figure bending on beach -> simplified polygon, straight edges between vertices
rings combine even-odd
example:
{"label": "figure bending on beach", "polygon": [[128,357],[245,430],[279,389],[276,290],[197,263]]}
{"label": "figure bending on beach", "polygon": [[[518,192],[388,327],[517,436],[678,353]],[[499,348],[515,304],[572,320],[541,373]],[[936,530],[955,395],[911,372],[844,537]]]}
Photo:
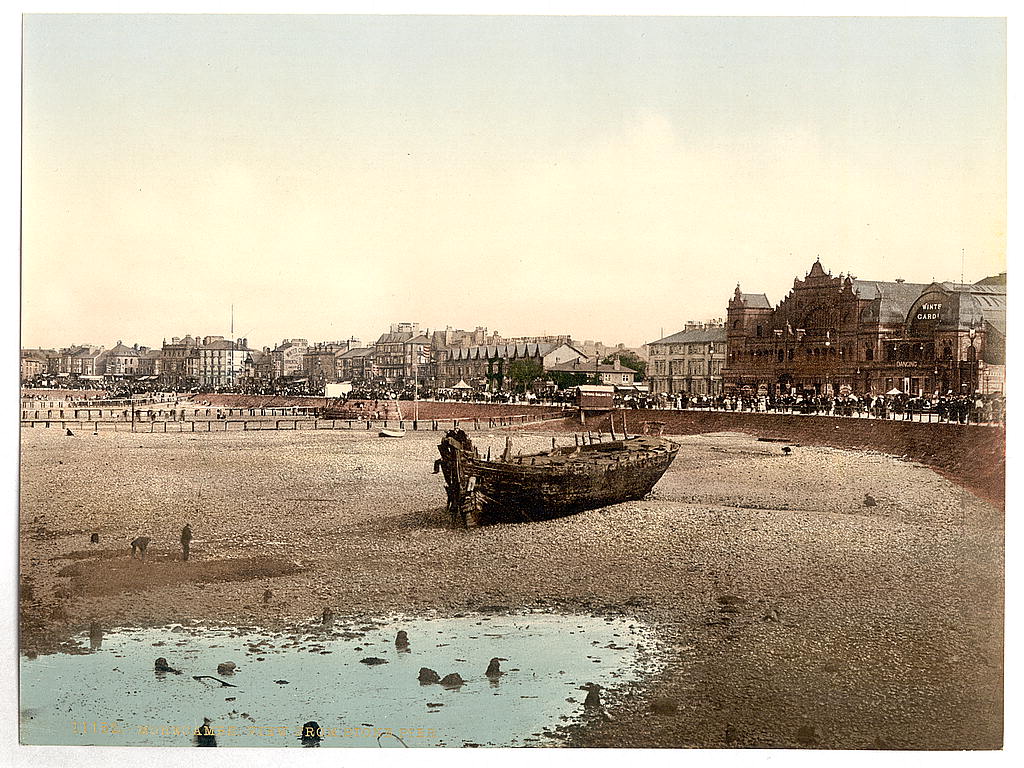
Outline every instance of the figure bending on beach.
{"label": "figure bending on beach", "polygon": [[131,558],[135,558],[137,553],[140,560],[145,558],[146,550],[151,540],[147,537],[138,537],[131,542]]}

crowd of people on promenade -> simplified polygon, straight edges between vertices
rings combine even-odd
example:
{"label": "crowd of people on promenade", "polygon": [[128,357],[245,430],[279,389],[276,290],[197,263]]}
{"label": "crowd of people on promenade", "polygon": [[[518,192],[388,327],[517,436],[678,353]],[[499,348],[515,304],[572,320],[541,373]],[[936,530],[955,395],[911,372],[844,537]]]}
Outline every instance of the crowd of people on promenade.
{"label": "crowd of people on promenade", "polygon": [[753,412],[841,416],[849,417],[960,423],[1005,424],[1005,397],[1001,394],[947,395],[867,394],[851,394],[842,395],[793,394],[780,396],[741,394],[724,394],[713,397],[657,394],[631,394],[616,398],[616,405],[627,408]]}
{"label": "crowd of people on promenade", "polygon": [[[1005,397],[1000,394],[954,395],[860,394],[819,395],[815,394],[793,394],[780,396],[743,394],[723,394],[714,397],[658,394],[636,392],[615,396],[614,402],[617,407],[637,409],[702,410],[822,415],[885,419],[967,423],[1005,423]],[[415,395],[420,399],[447,402],[506,403],[531,405],[572,406],[576,404],[576,393],[571,389],[540,393],[528,392],[463,390],[421,388],[415,393],[412,387],[401,388],[379,386],[352,390],[345,398],[353,400],[412,400]]]}
{"label": "crowd of people on promenade", "polygon": [[473,389],[438,388],[422,387],[415,389],[411,386],[401,387],[378,385],[355,388],[341,399],[352,400],[411,400],[415,398],[440,402],[503,403],[538,404],[571,404],[575,399],[575,394],[569,391],[555,395],[539,394],[531,391],[521,392],[503,390],[495,391],[484,391]]}

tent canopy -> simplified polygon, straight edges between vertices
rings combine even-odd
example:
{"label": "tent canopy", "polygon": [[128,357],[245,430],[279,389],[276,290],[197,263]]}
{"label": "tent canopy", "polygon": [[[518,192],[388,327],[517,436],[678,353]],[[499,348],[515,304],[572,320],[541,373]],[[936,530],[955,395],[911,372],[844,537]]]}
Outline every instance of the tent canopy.
{"label": "tent canopy", "polygon": [[461,380],[452,388],[459,390],[469,390],[473,388],[466,383],[463,379],[459,379]]}
{"label": "tent canopy", "polygon": [[884,394],[889,395],[899,395],[904,393],[899,389],[895,387]]}

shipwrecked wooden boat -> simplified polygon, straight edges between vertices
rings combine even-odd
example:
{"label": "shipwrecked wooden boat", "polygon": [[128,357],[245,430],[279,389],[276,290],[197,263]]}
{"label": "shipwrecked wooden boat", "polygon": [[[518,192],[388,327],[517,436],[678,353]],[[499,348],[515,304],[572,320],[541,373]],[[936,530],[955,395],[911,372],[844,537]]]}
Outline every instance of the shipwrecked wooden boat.
{"label": "shipwrecked wooden boat", "polygon": [[512,457],[509,443],[500,459],[483,458],[463,429],[449,430],[438,446],[441,458],[435,462],[435,472],[443,472],[453,525],[473,526],[499,522],[521,522],[551,519],[629,500],[641,499],[650,492],[675,459],[679,446],[668,439],[646,435],[553,448],[549,451]]}

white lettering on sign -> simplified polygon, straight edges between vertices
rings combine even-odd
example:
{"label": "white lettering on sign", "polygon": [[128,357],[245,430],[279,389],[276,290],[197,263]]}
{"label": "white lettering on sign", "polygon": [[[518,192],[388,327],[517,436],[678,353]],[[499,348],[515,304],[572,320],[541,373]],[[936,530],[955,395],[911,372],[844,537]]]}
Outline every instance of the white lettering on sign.
{"label": "white lettering on sign", "polygon": [[916,320],[935,320],[939,319],[939,314],[942,307],[942,303],[926,303],[920,306],[920,310],[916,315]]}

